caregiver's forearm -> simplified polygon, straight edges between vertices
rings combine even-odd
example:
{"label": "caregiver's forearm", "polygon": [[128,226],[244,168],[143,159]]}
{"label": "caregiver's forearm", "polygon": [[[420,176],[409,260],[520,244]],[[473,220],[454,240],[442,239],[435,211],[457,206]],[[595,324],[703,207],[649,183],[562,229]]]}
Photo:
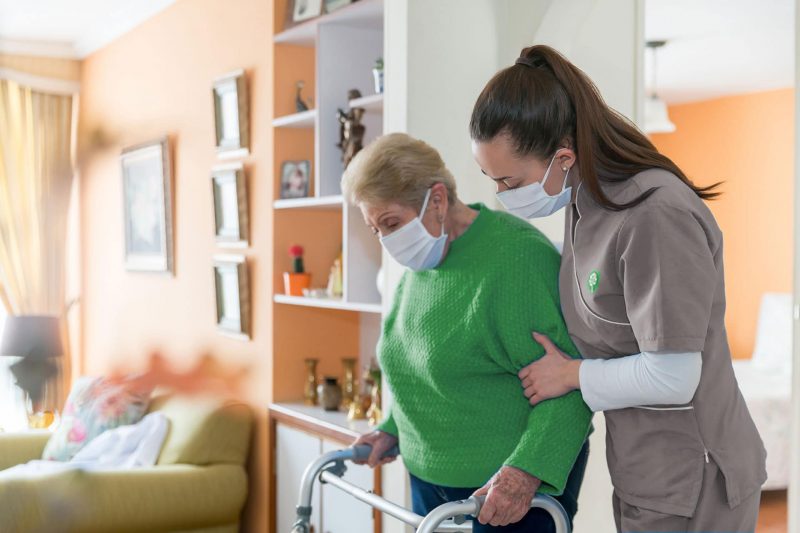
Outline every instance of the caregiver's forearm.
{"label": "caregiver's forearm", "polygon": [[586,359],[581,361],[579,372],[580,388],[585,402],[594,412],[640,406],[653,405],[685,404],[691,401],[699,383],[702,366],[701,352],[680,353],[652,352],[644,352],[640,354],[612,359]]}

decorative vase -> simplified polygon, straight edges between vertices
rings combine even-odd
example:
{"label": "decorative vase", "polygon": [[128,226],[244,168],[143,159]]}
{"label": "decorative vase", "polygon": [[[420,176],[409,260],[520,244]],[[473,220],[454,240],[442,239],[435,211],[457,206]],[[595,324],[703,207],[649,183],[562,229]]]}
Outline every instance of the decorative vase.
{"label": "decorative vase", "polygon": [[307,289],[310,288],[311,282],[311,273],[300,273],[284,272],[284,284],[285,294],[292,296],[303,296],[303,289]]}
{"label": "decorative vase", "polygon": [[318,405],[317,383],[316,370],[319,359],[309,358],[304,361],[305,362],[307,373],[304,389],[304,403],[307,405]]}
{"label": "decorative vase", "polygon": [[363,404],[363,399],[360,393],[357,392],[355,395],[348,411],[348,420],[352,421],[355,420],[362,420],[366,418],[366,411]]}
{"label": "decorative vase", "polygon": [[381,389],[380,382],[373,384],[371,388],[371,403],[366,415],[371,426],[377,425],[382,420],[381,395]]}
{"label": "decorative vase", "polygon": [[325,377],[323,383],[318,386],[318,393],[322,407],[327,411],[337,411],[340,406],[342,398],[342,391],[335,377]]}
{"label": "decorative vase", "polygon": [[350,405],[354,398],[356,389],[355,368],[357,361],[355,358],[344,358],[342,362],[344,369],[343,391],[342,406],[345,409],[349,409]]}

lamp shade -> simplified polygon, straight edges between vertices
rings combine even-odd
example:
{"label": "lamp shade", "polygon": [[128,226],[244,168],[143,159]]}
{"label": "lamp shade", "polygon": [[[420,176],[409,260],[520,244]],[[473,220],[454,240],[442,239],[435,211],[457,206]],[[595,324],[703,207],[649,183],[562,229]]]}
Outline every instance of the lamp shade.
{"label": "lamp shade", "polygon": [[59,318],[55,316],[44,316],[23,315],[19,316],[11,316],[6,319],[2,337],[0,341],[0,356],[16,356],[34,359],[44,359],[52,357],[58,357],[63,355]]}
{"label": "lamp shade", "polygon": [[667,105],[663,100],[655,95],[645,99],[645,123],[644,127],[645,133],[670,133],[676,131],[676,126],[669,118]]}

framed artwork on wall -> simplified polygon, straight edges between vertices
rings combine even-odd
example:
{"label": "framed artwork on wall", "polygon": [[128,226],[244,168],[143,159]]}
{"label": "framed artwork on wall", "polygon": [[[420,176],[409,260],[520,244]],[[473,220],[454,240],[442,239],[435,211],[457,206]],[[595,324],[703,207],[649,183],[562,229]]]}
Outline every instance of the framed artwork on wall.
{"label": "framed artwork on wall", "polygon": [[219,255],[214,257],[214,275],[217,327],[224,334],[247,341],[250,337],[250,291],[246,257],[239,255]]}
{"label": "framed artwork on wall", "polygon": [[281,180],[280,199],[304,198],[309,196],[309,186],[311,170],[311,162],[307,160],[302,161],[284,161],[281,168]]}
{"label": "framed artwork on wall", "polygon": [[249,225],[247,190],[244,169],[241,163],[216,166],[212,172],[211,178],[214,209],[214,219],[215,237],[219,246],[243,248],[249,246]]}
{"label": "framed artwork on wall", "polygon": [[122,170],[123,190],[123,208],[125,239],[125,259],[126,269],[130,271],[173,273],[173,239],[171,162],[168,139],[163,138],[124,149],[120,157]]}
{"label": "framed artwork on wall", "polygon": [[227,158],[246,156],[249,152],[249,107],[246,80],[244,70],[237,70],[217,78],[214,82],[212,91],[214,108],[216,149],[220,157]]}

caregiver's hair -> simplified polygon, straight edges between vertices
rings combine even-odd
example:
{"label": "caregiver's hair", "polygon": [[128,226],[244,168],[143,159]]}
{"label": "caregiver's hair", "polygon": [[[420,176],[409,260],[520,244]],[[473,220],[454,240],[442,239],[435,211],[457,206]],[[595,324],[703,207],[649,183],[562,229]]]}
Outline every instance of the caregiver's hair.
{"label": "caregiver's hair", "polygon": [[491,79],[478,98],[473,110],[470,125],[472,140],[485,143],[500,135],[508,135],[518,157],[550,158],[565,142],[575,151],[582,181],[599,204],[608,209],[618,211],[637,205],[655,192],[656,188],[649,189],[630,202],[617,205],[607,197],[600,186],[600,181],[617,182],[626,180],[639,172],[652,168],[661,168],[673,173],[686,184],[703,200],[719,197],[718,183],[705,187],[696,186],[671,159],[660,153],[645,135],[626,118],[608,106],[589,77],[553,48],[541,44],[523,49],[515,65],[502,70]]}
{"label": "caregiver's hair", "polygon": [[427,190],[437,183],[442,183],[447,190],[450,206],[457,200],[455,179],[446,167],[439,153],[431,146],[404,133],[392,133],[380,137],[361,150],[349,164],[342,178],[342,190],[349,202],[356,205],[363,204],[371,206],[395,203],[421,209]]}

